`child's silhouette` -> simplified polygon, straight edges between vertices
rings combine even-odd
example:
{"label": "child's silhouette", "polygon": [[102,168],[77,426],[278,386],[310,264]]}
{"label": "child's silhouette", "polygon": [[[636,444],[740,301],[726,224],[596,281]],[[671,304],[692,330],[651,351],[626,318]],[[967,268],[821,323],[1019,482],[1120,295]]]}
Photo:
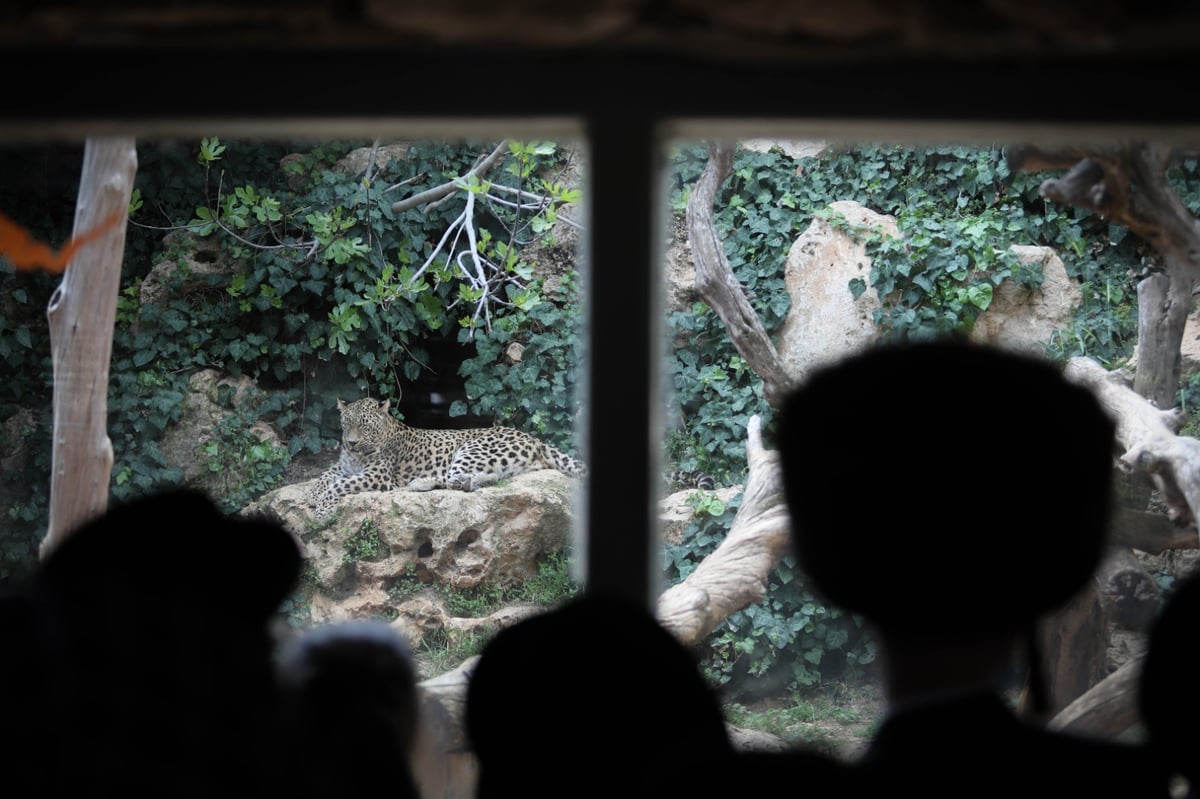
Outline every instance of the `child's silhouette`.
{"label": "child's silhouette", "polygon": [[1036,621],[1068,600],[1090,578],[1104,548],[1110,509],[1114,425],[1091,392],[1066,380],[1051,362],[955,340],[870,349],[818,371],[788,397],[779,412],[778,445],[797,558],[816,588],[831,601],[864,617],[880,643],[889,709],[858,769],[871,784],[898,794],[999,796],[1044,795],[1102,797],[1164,796],[1166,786],[1142,747],[1052,733],[1015,715],[1002,692]]}
{"label": "child's silhouette", "polygon": [[415,799],[418,795],[411,762],[417,734],[418,720],[417,672],[407,641],[384,621],[359,620],[331,623],[299,634],[281,645],[278,666],[297,781],[283,794],[294,798],[385,795],[398,799]]}
{"label": "child's silhouette", "polygon": [[42,745],[55,750],[59,767],[42,775],[45,795],[230,797],[262,795],[275,789],[282,766],[281,751],[287,744],[281,726],[273,663],[272,619],[300,573],[300,551],[287,530],[268,522],[226,517],[200,492],[170,491],[118,506],[73,532],[51,551],[34,576],[22,614],[36,622],[21,638],[40,650],[37,656],[54,674],[41,726],[54,732]]}
{"label": "child's silhouette", "polygon": [[710,775],[726,775],[732,752],[720,708],[689,651],[644,608],[615,599],[584,597],[500,631],[486,646],[468,684],[466,735],[479,761],[478,799],[510,797],[589,797],[695,795],[687,786],[703,786]]}

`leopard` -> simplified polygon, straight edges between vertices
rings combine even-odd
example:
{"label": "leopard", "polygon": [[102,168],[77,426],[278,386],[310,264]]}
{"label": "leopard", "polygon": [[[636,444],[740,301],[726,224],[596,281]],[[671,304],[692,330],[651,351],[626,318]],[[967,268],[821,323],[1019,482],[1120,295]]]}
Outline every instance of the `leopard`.
{"label": "leopard", "polygon": [[667,490],[694,489],[712,491],[716,490],[716,479],[703,471],[689,471],[675,470],[664,474],[664,482]]}
{"label": "leopard", "polygon": [[343,496],[366,491],[386,491],[401,488],[417,491],[448,489],[469,492],[521,474],[542,469],[555,469],[573,478],[587,477],[586,463],[524,431],[508,426],[455,429],[412,428],[391,414],[391,399],[378,400],[367,397],[347,403],[338,397],[336,404],[340,417],[342,432],[339,460],[316,480],[306,499],[318,518],[331,517]]}

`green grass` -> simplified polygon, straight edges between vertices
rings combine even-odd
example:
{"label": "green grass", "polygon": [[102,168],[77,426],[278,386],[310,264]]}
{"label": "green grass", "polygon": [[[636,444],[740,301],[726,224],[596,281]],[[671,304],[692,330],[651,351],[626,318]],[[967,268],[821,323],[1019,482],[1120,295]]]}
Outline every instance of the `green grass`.
{"label": "green grass", "polygon": [[791,745],[837,754],[852,744],[862,744],[873,735],[878,723],[877,714],[878,703],[876,691],[869,686],[854,688],[841,684],[821,686],[808,691],[794,693],[780,699],[751,706],[735,703],[726,704],[723,708],[727,721],[737,727],[771,734]]}
{"label": "green grass", "polygon": [[416,654],[425,665],[423,677],[441,674],[453,669],[470,657],[480,654],[496,630],[488,627],[451,636],[444,630],[439,630],[425,636]]}
{"label": "green grass", "polygon": [[[506,587],[484,583],[468,589],[456,589],[442,585],[425,585],[411,573],[394,580],[388,587],[389,600],[397,602],[423,591],[434,591],[442,600],[451,616],[463,618],[484,618],[503,607],[516,603],[532,604],[548,609],[562,603],[579,592],[581,586],[572,579],[570,572],[570,553],[564,550],[547,556],[539,563],[537,573],[521,583]],[[420,645],[418,655],[430,675],[439,674],[455,667],[465,659],[480,653],[495,631],[486,626],[470,632],[449,634],[443,629],[425,636]]]}

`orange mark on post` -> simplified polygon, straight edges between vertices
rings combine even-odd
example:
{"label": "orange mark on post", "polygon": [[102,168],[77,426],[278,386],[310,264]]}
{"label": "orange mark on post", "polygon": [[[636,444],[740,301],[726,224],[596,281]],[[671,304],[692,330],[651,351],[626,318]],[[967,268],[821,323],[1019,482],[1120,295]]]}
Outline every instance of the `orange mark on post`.
{"label": "orange mark on post", "polygon": [[95,227],[72,238],[59,250],[54,250],[48,245],[33,238],[25,228],[0,212],[0,253],[18,270],[31,270],[40,268],[52,273],[61,273],[67,268],[75,254],[83,247],[99,238],[124,220],[125,212],[116,212]]}

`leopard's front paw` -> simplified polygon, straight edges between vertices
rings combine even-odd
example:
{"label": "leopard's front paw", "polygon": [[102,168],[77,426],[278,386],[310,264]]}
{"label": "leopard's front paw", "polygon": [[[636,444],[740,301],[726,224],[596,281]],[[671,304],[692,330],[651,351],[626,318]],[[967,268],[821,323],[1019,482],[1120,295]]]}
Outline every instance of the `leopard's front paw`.
{"label": "leopard's front paw", "polygon": [[435,478],[418,478],[409,482],[406,487],[410,490],[423,492],[443,488],[444,484],[439,480]]}

